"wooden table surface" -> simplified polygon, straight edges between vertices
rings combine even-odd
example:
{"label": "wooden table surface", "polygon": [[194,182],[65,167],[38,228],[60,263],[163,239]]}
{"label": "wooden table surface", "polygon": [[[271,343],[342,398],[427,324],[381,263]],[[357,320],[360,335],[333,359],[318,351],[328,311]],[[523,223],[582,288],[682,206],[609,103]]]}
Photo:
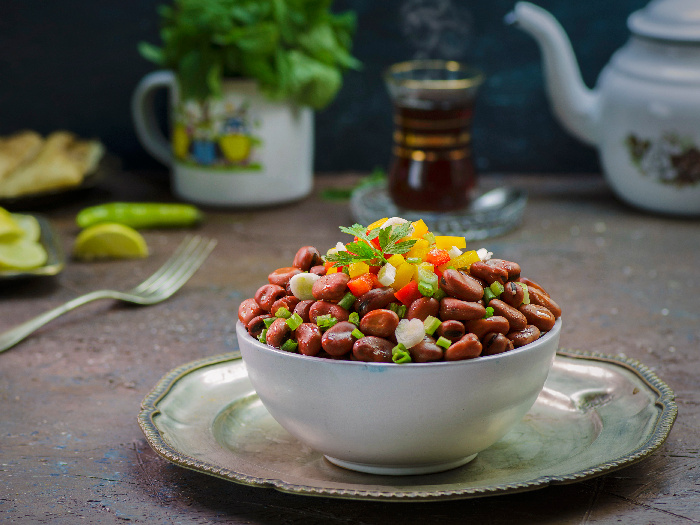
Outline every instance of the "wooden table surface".
{"label": "wooden table surface", "polygon": [[[504,184],[526,188],[529,199],[522,226],[506,235],[478,243],[505,258],[519,262],[528,276],[543,283],[564,309],[561,347],[634,357],[652,369],[675,391],[679,415],[667,441],[651,456],[632,466],[586,481],[517,494],[445,502],[393,503],[317,498],[240,485],[176,466],[153,453],[136,421],[142,399],[167,372],[187,362],[237,349],[235,326],[237,305],[251,295],[274,268],[289,265],[298,246],[310,243],[324,250],[343,238],[337,227],[354,223],[347,203],[320,199],[321,188],[352,185],[356,176],[318,176],[315,195],[299,203],[260,211],[210,210],[198,233],[217,238],[220,243],[200,271],[171,299],[154,307],[130,308],[102,300],[59,318],[0,357],[0,519],[20,523],[234,523],[238,524],[573,523],[700,523],[700,277],[700,221],[647,215],[618,202],[598,175],[541,176],[484,175],[483,185]],[[0,284],[0,332],[85,292],[100,288],[129,288],[144,279],[167,258],[187,232],[180,230],[154,230],[143,232],[152,253],[146,260],[85,263],[69,260],[63,272],[55,277]],[[68,253],[78,231],[73,221],[77,210],[90,203],[119,199],[160,201],[171,199],[163,177],[126,172],[79,199],[43,210],[57,230]]]}

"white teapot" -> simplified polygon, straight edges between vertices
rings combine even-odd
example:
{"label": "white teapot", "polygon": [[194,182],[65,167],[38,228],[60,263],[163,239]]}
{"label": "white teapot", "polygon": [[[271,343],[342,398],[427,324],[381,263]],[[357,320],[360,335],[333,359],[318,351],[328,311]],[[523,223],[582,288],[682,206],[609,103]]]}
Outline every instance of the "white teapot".
{"label": "white teapot", "polygon": [[554,113],[566,129],[582,141],[597,146],[602,167],[609,184],[621,199],[635,206],[652,211],[680,215],[700,215],[700,0],[652,0],[646,7],[631,14],[627,21],[631,36],[627,43],[614,54],[601,73],[595,89],[588,89],[582,80],[570,42],[561,26],[549,12],[528,2],[518,2],[506,19],[535,38],[542,52],[547,89]]}

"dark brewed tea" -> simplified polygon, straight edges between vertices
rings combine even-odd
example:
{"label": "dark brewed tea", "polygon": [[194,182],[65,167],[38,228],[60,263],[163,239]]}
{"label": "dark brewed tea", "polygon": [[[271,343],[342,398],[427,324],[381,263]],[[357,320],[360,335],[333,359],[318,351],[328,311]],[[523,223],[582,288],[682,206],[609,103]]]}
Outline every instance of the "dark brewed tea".
{"label": "dark brewed tea", "polygon": [[424,100],[421,107],[409,107],[398,102],[394,107],[394,132],[393,161],[389,173],[389,193],[396,206],[412,210],[443,211],[463,208],[469,203],[470,193],[476,185],[476,176],[471,154],[471,127],[474,104],[472,100],[428,102]]}

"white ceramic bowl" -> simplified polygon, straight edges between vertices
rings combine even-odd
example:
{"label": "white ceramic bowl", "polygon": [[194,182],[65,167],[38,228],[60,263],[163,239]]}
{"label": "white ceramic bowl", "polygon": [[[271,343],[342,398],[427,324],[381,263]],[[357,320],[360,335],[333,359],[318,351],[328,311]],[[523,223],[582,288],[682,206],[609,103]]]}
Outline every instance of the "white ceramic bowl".
{"label": "white ceramic bowl", "polygon": [[370,363],[324,359],[278,350],[261,343],[249,335],[241,323],[237,324],[239,346],[252,384],[265,407],[276,421],[292,435],[339,466],[363,472],[398,475],[438,472],[463,465],[504,436],[531,408],[544,385],[557,350],[562,320],[558,319],[553,329],[531,344],[502,354],[463,361],[414,364]]}

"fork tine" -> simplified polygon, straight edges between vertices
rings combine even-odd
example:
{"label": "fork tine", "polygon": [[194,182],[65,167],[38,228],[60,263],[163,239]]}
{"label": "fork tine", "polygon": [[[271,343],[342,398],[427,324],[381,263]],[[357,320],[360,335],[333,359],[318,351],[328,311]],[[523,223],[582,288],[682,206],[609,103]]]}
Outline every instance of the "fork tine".
{"label": "fork tine", "polygon": [[161,300],[171,296],[175,292],[183,286],[202,264],[217,244],[216,240],[203,239],[187,259],[182,261],[180,267],[173,269],[170,275],[162,279],[158,288],[151,290],[149,297],[153,298],[157,296]]}
{"label": "fork tine", "polygon": [[188,235],[180,244],[168,260],[157,270],[149,277],[130,291],[131,293],[142,294],[152,287],[165,275],[174,267],[180,265],[182,260],[187,258],[189,254],[200,241],[202,237]]}

